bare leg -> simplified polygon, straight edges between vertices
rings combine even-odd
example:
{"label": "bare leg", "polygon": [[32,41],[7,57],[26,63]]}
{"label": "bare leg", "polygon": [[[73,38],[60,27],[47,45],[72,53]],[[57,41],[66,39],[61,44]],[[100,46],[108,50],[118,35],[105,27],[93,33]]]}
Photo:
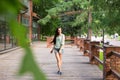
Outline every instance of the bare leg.
{"label": "bare leg", "polygon": [[62,54],[59,54],[60,62],[60,69],[61,71],[62,61]]}
{"label": "bare leg", "polygon": [[55,53],[56,58],[57,62],[57,65],[60,72],[61,70],[62,61],[61,58],[62,60],[62,55],[57,53]]}

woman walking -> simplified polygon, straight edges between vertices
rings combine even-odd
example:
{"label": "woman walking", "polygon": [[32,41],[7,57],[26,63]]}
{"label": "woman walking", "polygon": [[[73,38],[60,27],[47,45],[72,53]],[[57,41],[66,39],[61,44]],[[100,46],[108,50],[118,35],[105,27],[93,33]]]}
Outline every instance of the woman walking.
{"label": "woman walking", "polygon": [[58,70],[57,74],[63,75],[62,74],[61,68],[62,64],[62,56],[65,42],[65,36],[62,32],[62,30],[59,26],[59,28],[57,28],[52,42],[54,45],[51,51],[51,53],[54,51],[57,62]]}

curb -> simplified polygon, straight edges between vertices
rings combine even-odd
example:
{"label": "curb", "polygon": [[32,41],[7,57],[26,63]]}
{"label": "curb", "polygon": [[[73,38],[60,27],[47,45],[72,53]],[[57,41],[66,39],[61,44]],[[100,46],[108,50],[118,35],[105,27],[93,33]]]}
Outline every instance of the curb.
{"label": "curb", "polygon": [[2,55],[2,54],[14,51],[18,49],[20,49],[20,47],[15,47],[13,48],[8,49],[1,51],[0,50],[0,55]]}

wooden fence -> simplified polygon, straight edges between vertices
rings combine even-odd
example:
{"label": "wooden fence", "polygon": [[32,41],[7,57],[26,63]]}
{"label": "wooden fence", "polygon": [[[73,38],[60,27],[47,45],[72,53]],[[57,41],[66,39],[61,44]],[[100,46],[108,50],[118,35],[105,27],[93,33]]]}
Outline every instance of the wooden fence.
{"label": "wooden fence", "polygon": [[[71,45],[72,44],[77,44],[79,40],[75,37],[65,36],[65,40],[67,40],[71,41]],[[52,46],[51,40],[52,41],[53,40],[53,36],[51,37],[52,36],[47,36],[46,38],[47,48],[53,47]],[[72,43],[72,42],[73,42],[74,43]],[[80,43],[80,42],[79,41],[79,43]]]}
{"label": "wooden fence", "polygon": [[[100,46],[100,42],[96,41],[92,41],[81,38],[79,39],[75,39],[78,40],[79,40],[77,44],[81,50],[81,45],[83,49],[84,50],[82,50],[84,54],[85,55],[89,56],[89,60],[91,64],[95,64],[99,66],[100,65],[104,66],[103,67],[103,80],[120,80],[120,46],[116,46],[108,45]],[[100,51],[103,51],[103,60],[100,60]]]}

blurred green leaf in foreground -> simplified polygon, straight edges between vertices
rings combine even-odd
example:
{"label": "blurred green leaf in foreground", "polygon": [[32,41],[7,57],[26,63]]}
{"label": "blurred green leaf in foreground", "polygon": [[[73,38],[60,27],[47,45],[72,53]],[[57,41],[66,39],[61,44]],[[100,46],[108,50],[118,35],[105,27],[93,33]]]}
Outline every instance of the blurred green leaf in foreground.
{"label": "blurred green leaf in foreground", "polygon": [[24,54],[23,58],[20,68],[19,75],[23,75],[23,74],[28,72],[32,74],[34,78],[34,80],[46,80],[46,78],[42,71],[40,69],[35,60],[32,52],[30,48],[28,42],[30,41],[26,38],[27,32],[24,26],[16,21],[16,18],[19,13],[19,12],[22,8],[22,5],[19,0],[11,0],[13,1],[9,0],[1,0],[0,5],[0,16],[4,14],[6,16],[8,16],[8,20],[7,20],[10,30],[10,31],[12,34],[12,36],[14,36],[18,43],[17,43],[20,47],[24,48],[25,52],[25,56]]}

